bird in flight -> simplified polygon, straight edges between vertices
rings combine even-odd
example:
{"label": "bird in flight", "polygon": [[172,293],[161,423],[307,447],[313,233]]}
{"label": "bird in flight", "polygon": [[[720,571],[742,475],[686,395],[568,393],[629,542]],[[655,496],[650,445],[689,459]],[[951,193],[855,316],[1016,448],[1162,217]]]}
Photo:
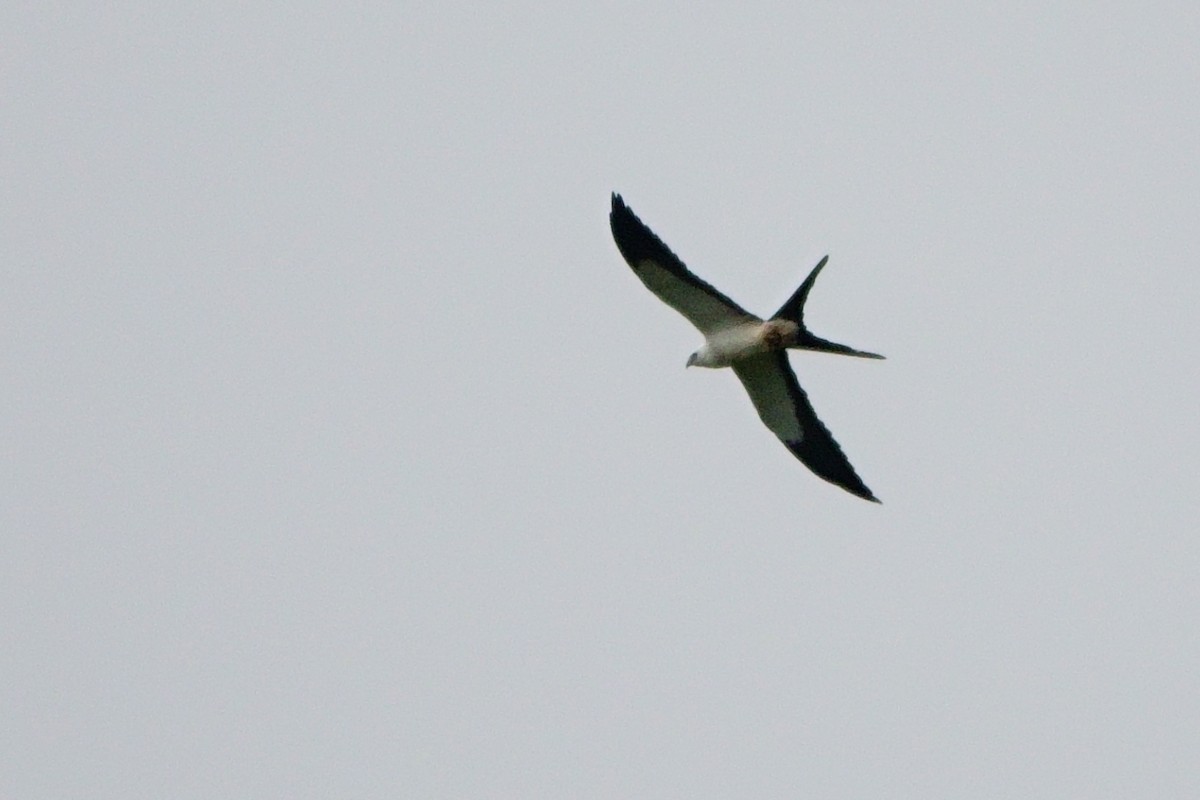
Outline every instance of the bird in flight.
{"label": "bird in flight", "polygon": [[829,256],[822,258],[802,284],[770,319],[764,320],[748,312],[695,274],[633,213],[618,194],[613,193],[610,224],[617,247],[638,278],[655,295],[690,321],[705,337],[704,345],[689,357],[686,365],[713,368],[731,367],[747,391],[762,421],[800,461],[818,476],[865,500],[880,502],[858,476],[835,440],[818,418],[788,361],[787,349],[813,350],[881,360],[881,355],[857,350],[819,338],[806,329],[803,318],[805,300]]}

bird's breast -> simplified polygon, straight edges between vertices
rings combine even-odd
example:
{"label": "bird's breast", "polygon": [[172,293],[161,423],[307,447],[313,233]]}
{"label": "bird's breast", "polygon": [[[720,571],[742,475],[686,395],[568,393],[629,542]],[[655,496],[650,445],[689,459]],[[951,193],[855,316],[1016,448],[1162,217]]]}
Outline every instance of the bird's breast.
{"label": "bird's breast", "polygon": [[798,330],[796,324],[786,320],[771,320],[731,327],[716,332],[707,337],[705,346],[700,352],[702,366],[727,367],[736,361],[770,351],[784,348],[795,341]]}

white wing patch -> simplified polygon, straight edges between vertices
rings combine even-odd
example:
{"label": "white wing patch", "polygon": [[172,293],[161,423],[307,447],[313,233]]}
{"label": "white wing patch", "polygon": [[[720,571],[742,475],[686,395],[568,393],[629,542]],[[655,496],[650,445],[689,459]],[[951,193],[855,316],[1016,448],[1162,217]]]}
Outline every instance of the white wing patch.
{"label": "white wing patch", "polygon": [[641,260],[633,267],[634,271],[645,286],[665,303],[674,309],[706,335],[730,326],[757,319],[698,285],[682,278],[653,260]]}
{"label": "white wing patch", "polygon": [[732,368],[745,387],[762,421],[778,438],[787,443],[802,442],[805,432],[800,423],[789,385],[789,378],[779,367],[774,354],[769,353],[734,362]]}

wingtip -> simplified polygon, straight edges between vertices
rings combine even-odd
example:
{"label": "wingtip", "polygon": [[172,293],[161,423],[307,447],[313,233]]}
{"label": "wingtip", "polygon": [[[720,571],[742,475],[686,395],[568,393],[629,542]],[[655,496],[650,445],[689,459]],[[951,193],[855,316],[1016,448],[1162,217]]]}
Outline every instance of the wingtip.
{"label": "wingtip", "polygon": [[872,491],[860,482],[859,487],[853,487],[842,484],[836,484],[845,489],[856,496],[873,503],[882,505],[882,501],[874,495]]}
{"label": "wingtip", "polygon": [[882,501],[855,475],[855,481],[846,483],[835,483],[841,488],[860,498],[876,504],[882,505]]}
{"label": "wingtip", "polygon": [[677,259],[666,246],[637,216],[623,200],[620,194],[614,192],[612,198],[612,206],[610,214],[610,228],[617,246],[625,260],[632,266],[645,259],[655,260],[664,263]]}
{"label": "wingtip", "polygon": [[624,201],[621,195],[614,191],[611,196],[610,219],[610,223],[615,226],[620,223],[624,223],[631,217],[636,218],[632,211]]}
{"label": "wingtip", "polygon": [[822,475],[826,480],[853,495],[867,501],[880,505],[882,505],[882,501],[874,495],[872,491],[859,480],[852,482],[842,482],[829,480],[829,478]]}

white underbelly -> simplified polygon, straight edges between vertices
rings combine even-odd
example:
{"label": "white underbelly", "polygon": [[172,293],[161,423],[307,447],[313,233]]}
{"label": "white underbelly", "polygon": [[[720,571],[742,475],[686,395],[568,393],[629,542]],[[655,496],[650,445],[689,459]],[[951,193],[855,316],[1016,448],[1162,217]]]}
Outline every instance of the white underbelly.
{"label": "white underbelly", "polygon": [[729,367],[733,362],[786,346],[795,336],[798,329],[794,322],[782,320],[767,320],[733,327],[718,331],[707,337],[703,351],[703,365],[713,367]]}
{"label": "white underbelly", "polygon": [[717,332],[707,339],[706,347],[713,361],[726,366],[737,360],[761,353],[767,349],[762,340],[761,333],[762,323],[740,326]]}

